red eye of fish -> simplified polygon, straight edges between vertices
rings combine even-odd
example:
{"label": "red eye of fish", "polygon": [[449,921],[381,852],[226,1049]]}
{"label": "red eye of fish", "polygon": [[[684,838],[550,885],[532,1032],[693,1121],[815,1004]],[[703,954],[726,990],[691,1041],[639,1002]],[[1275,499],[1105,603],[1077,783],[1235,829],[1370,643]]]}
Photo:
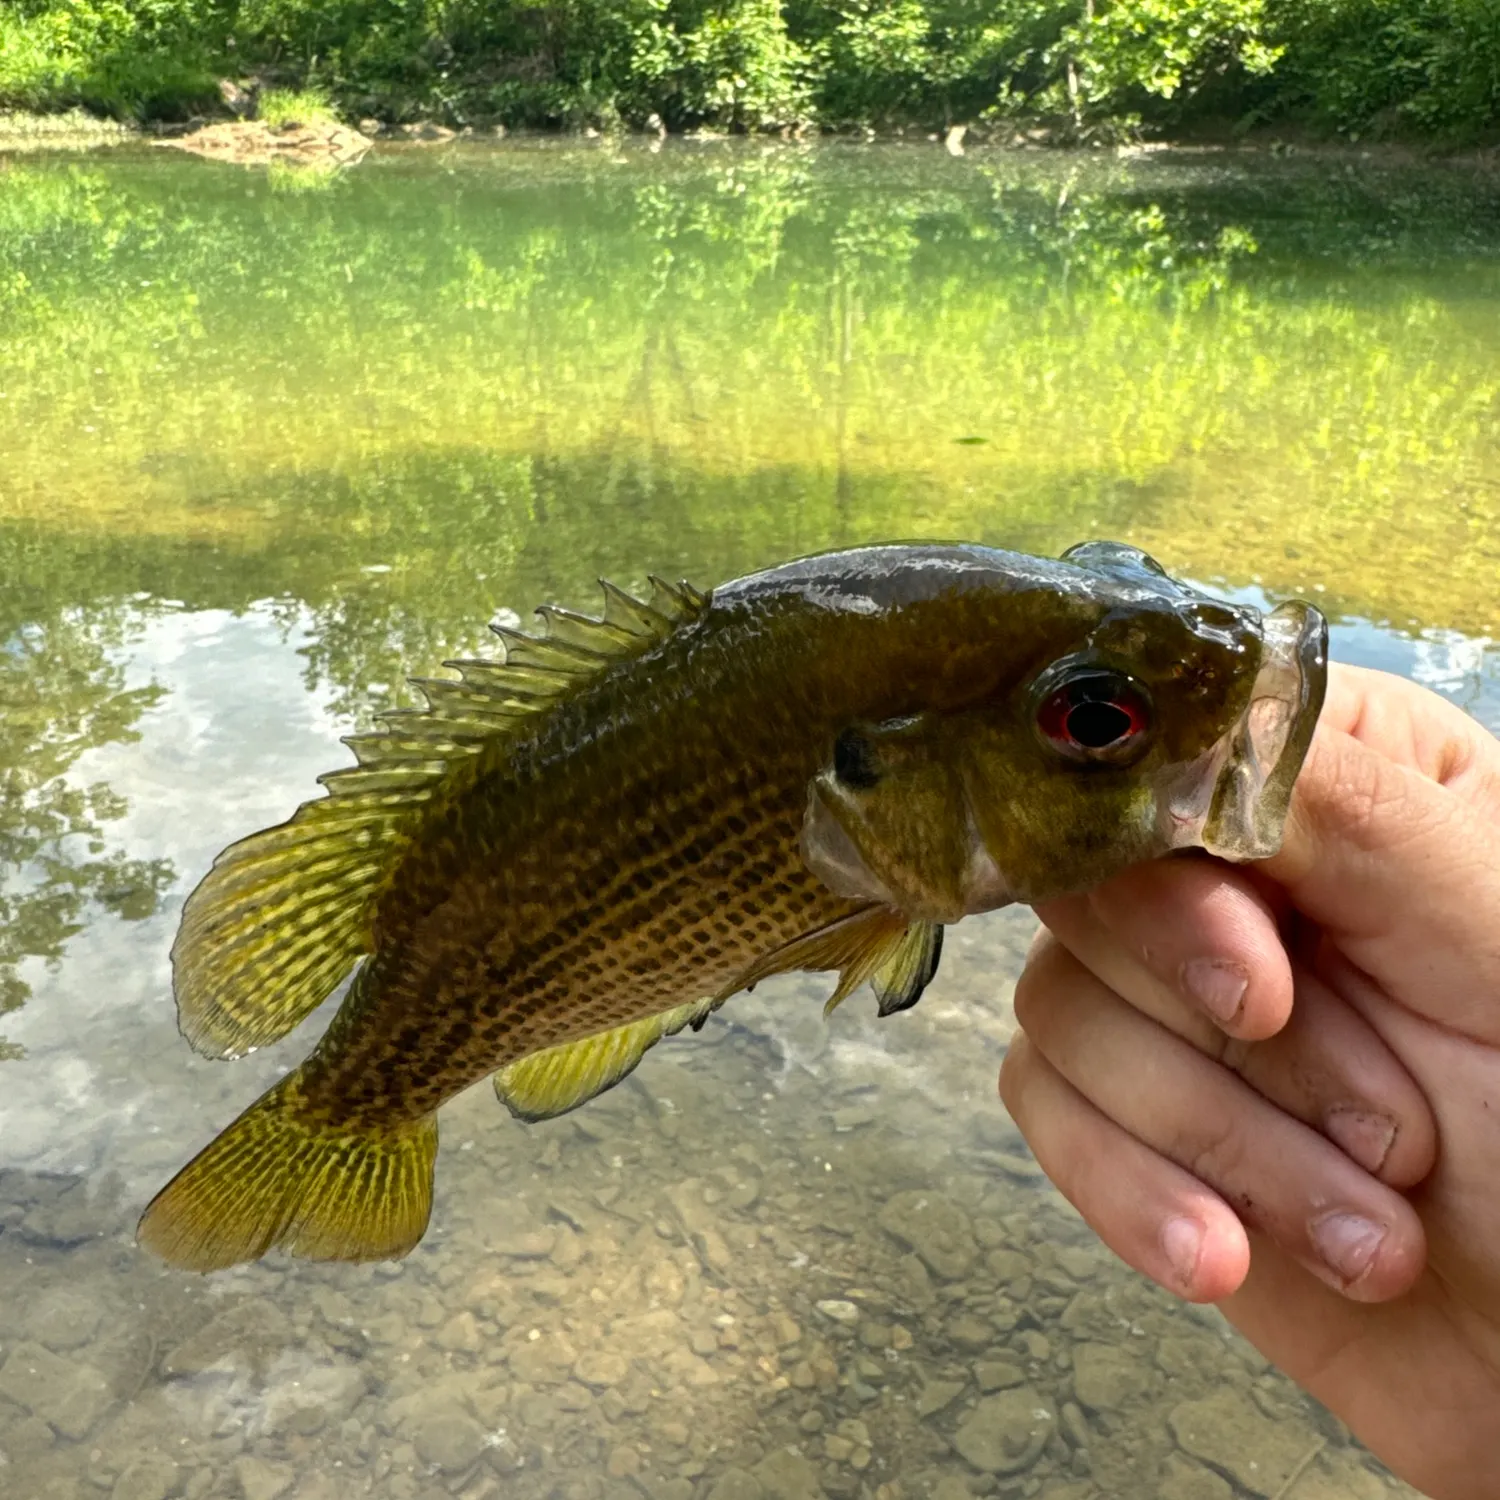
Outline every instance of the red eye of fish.
{"label": "red eye of fish", "polygon": [[1085,668],[1078,671],[1043,695],[1037,713],[1037,728],[1049,745],[1073,760],[1118,764],[1131,759],[1145,748],[1152,720],[1150,702],[1143,687],[1125,674],[1101,668]]}

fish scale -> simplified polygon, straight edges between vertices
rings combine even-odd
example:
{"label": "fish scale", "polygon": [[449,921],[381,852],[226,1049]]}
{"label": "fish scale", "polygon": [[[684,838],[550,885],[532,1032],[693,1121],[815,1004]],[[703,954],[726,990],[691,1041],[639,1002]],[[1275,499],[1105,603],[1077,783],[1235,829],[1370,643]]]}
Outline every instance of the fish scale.
{"label": "fish scale", "polygon": [[[649,1049],[768,975],[798,969],[838,971],[830,1008],[868,980],[883,1016],[915,1004],[937,969],[943,924],[994,906],[1077,890],[1140,860],[1186,846],[1246,857],[1273,847],[1322,694],[1321,616],[1298,605],[1266,634],[1258,611],[1209,603],[1134,549],[1089,542],[1056,562],[960,544],[895,544],[801,560],[703,593],[655,582],[648,602],[607,586],[604,620],[544,608],[541,637],[500,629],[508,660],[457,662],[458,680],[424,679],[427,710],[397,712],[351,742],[359,765],[323,777],[327,797],[225,851],[188,901],[172,959],[181,1028],[199,1050],[230,1056],[286,1034],[356,965],[356,979],[313,1053],[212,1142],[151,1202],[139,1238],[174,1264],[206,1271],[257,1257],[275,1246],[318,1259],[401,1256],[419,1240],[429,1219],[439,1106],[485,1075],[519,1119],[553,1117],[621,1081]],[[1276,744],[1253,741],[1250,706],[1260,691],[1286,699]]]}

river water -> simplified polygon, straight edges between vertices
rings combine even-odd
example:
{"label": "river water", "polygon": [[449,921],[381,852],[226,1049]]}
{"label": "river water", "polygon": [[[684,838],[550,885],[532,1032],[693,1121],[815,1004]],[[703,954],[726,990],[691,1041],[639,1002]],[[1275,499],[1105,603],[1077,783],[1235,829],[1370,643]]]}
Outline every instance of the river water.
{"label": "river water", "polygon": [[1114,1263],[1038,1173],[994,1093],[1029,915],[1004,911],[951,932],[942,973],[917,1009],[878,1023],[867,997],[821,1019],[822,979],[779,980],[655,1051],[629,1082],[572,1117],[526,1129],[478,1088],[447,1109],[432,1230],[406,1263],[366,1268],[272,1261],[205,1279],[167,1271],[133,1247],[134,1219],[160,1182],[306,1049],[328,1015],[239,1064],[203,1062],[176,1034],[167,955],[182,898],[227,841],[287,815],[346,754],[337,738],[404,697],[403,682],[549,600],[590,608],[598,575],[636,586],[652,571],[706,585],[806,551],[869,540],[938,535],[1051,552],[1089,535],[1137,542],[1175,571],[1242,599],[1313,598],[1335,618],[1334,654],[1413,675],[1500,728],[1500,188],[1465,168],[1207,153],[1096,156],[707,142],[392,146],[340,174],[219,165],[144,147],[0,159],[0,1288],[0,1492],[9,1500],[429,1500],[955,1500],[988,1495],[1065,1500],[1365,1500],[1409,1492],[1207,1310],[1184,1308]]}

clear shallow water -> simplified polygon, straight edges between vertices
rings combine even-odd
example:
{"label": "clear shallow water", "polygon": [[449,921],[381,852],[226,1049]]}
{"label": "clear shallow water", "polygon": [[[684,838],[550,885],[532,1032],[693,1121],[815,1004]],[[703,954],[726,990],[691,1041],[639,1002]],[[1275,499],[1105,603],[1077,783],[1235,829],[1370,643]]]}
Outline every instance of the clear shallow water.
{"label": "clear shallow water", "polygon": [[811,548],[920,533],[1054,551],[1089,534],[1137,540],[1174,568],[1247,598],[1306,590],[1337,615],[1336,654],[1415,675],[1500,727],[1500,466],[1493,421],[1500,347],[1500,193],[1465,173],[1187,158],[1101,161],[888,150],[549,146],[379,153],[341,179],[240,170],[134,149],[0,170],[0,1006],[0,1274],[0,1494],[26,1498],[559,1496],[569,1500],[961,1500],[970,1493],[1112,1500],[1361,1499],[1394,1491],[1340,1429],[1204,1312],[1181,1308],[1112,1264],[1034,1170],[993,1095],[1028,919],[1006,912],[953,932],[939,980],[914,1012],[877,1023],[856,1000],[822,1023],[820,981],[768,985],[652,1055],[632,1081],[572,1118],[525,1130],[477,1089],[447,1111],[433,1231],[399,1268],[261,1265],[206,1280],[167,1273],[132,1248],[138,1207],[171,1171],[307,1047],[315,1030],[234,1066],[202,1062],[175,1035],[166,956],[182,896],[226,841],[285,815],[345,753],[336,737],[401,695],[401,676],[482,642],[485,619],[550,599],[589,607],[597,573],[634,584],[650,569],[709,583]]}

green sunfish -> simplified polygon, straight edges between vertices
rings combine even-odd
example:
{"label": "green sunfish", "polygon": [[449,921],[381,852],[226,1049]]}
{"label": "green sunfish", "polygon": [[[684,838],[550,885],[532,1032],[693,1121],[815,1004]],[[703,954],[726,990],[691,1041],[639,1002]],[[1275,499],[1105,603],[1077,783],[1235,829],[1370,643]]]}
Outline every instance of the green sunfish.
{"label": "green sunfish", "polygon": [[546,607],[539,636],[504,630],[506,661],[454,661],[457,678],[419,681],[427,709],[393,713],[349,741],[359,764],[322,777],[328,795],[226,850],[187,901],[172,955],[180,1029],[200,1053],[237,1056],[287,1035],[359,965],[347,997],[312,1054],[220,1134],[157,1195],[140,1222],[139,1240],[174,1265],[205,1271],[255,1259],[277,1246],[304,1257],[350,1261],[404,1256],[422,1238],[430,1213],[439,1106],[486,1074],[514,1114],[532,1121],[571,1109],[626,1076],[648,1048],[767,975],[792,970],[838,970],[832,1004],[869,980],[883,1015],[914,1005],[937,969],[943,926],[972,913],[1083,889],[1138,861],[1193,847],[1240,861],[1272,854],[1325,691],[1326,624],[1314,608],[1291,602],[1268,614],[1208,599],[1131,547],[1091,541],[1052,561],[971,545],[880,545],[806,558],[702,592],[655,581],[645,601],[607,585],[601,619]]}

